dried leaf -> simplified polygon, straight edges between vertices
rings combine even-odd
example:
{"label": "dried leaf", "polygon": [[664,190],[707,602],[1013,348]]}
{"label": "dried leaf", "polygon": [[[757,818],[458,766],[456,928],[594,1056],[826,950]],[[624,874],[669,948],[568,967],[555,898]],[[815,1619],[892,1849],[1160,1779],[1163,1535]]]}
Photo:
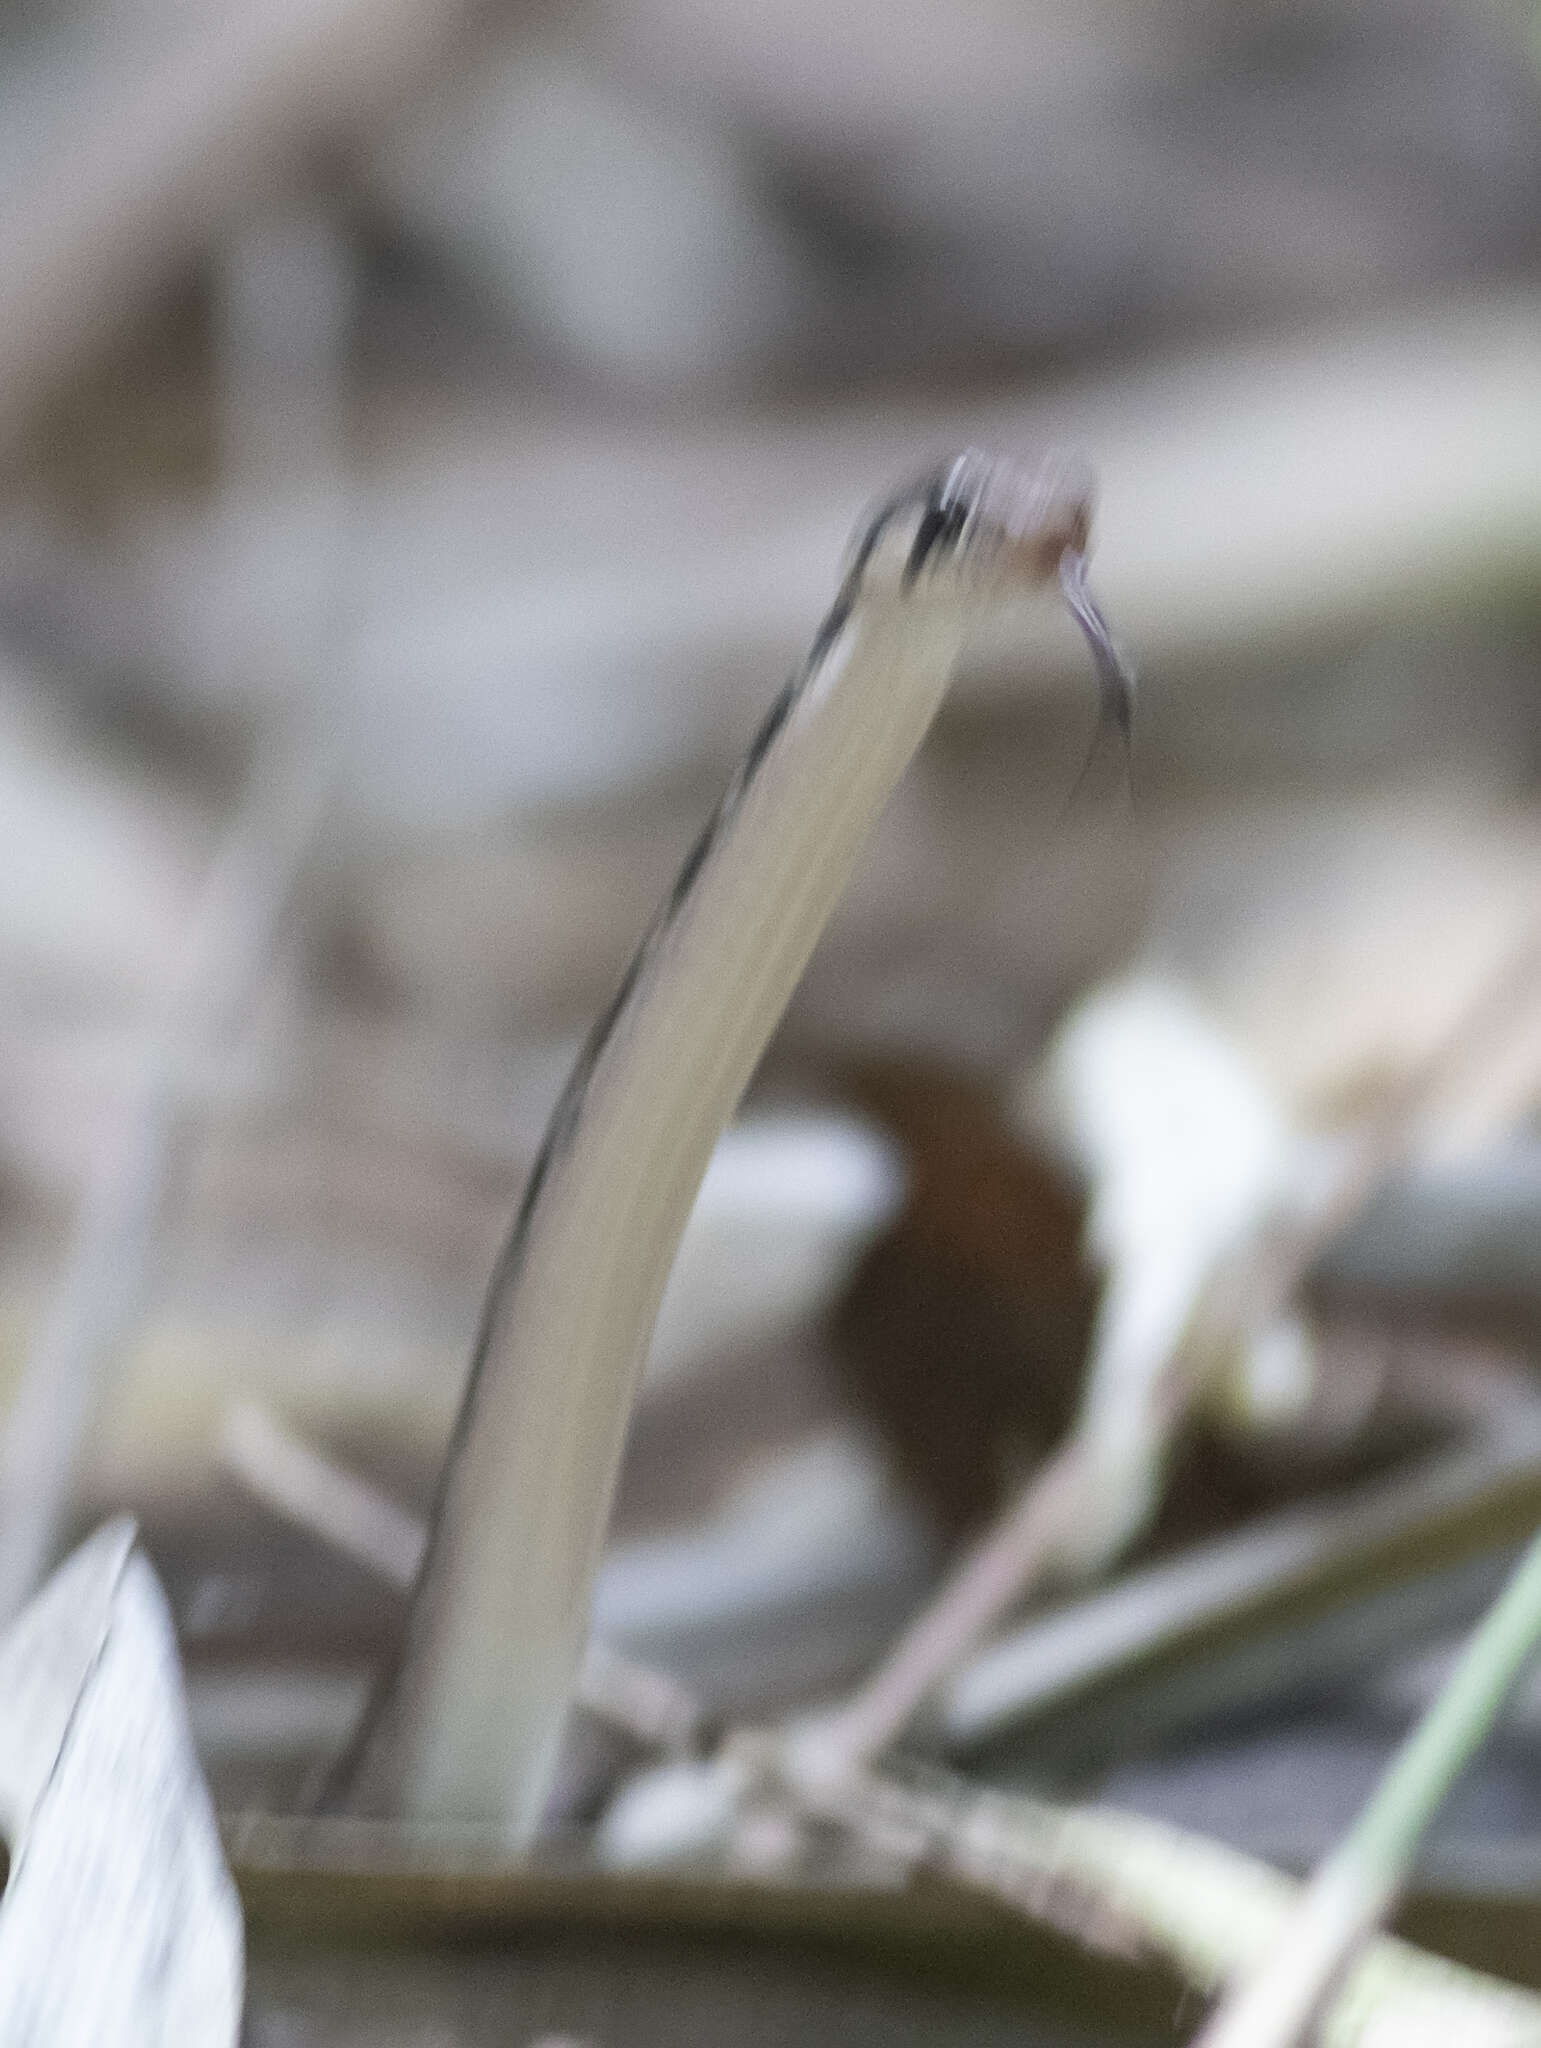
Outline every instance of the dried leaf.
{"label": "dried leaf", "polygon": [[11,1870],[0,1911],[0,2041],[18,2048],[234,2048],[244,1982],[240,1908],[219,1847],[211,1806],[192,1750],[170,1620],[154,1572],[136,1548],[133,1524],[121,1519],[105,1526],[61,1568],[0,1639],[0,1810],[11,1849]]}

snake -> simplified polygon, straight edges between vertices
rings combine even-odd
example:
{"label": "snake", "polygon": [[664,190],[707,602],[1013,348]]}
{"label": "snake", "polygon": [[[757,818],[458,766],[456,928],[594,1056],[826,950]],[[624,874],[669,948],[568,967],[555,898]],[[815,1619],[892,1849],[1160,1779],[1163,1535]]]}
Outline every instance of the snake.
{"label": "snake", "polygon": [[884,500],[857,529],[836,594],[803,661],[770,708],[581,1051],[556,1103],[490,1282],[401,1640],[334,1782],[329,1803],[362,1813],[490,1827],[515,1848],[532,1839],[552,1778],[635,1389],[667,1276],[710,1156],[894,787],[929,730],[972,629],[997,605],[1056,586],[1091,647],[1104,724],[1130,740],[1134,684],[1086,584],[1092,496],[1086,479],[1063,462],[1023,463],[967,450]]}

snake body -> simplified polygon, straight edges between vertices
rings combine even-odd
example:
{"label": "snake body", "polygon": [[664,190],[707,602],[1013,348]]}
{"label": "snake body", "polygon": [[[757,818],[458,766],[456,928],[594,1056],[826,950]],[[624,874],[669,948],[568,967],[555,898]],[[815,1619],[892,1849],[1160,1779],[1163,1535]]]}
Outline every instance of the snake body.
{"label": "snake body", "polygon": [[[1031,471],[969,453],[894,496],[867,521],[806,660],[775,701],[586,1043],[558,1100],[491,1282],[400,1654],[378,1693],[347,1773],[345,1798],[354,1809],[498,1826],[514,1843],[528,1840],[539,1819],[586,1630],[590,1595],[635,1386],[673,1256],[707,1163],[890,792],[929,729],[973,620],[995,600],[1060,579],[1082,623],[1088,604],[1079,572],[1090,524],[1086,488],[1057,469]],[[1117,667],[1103,674],[1104,700],[1125,728]]]}

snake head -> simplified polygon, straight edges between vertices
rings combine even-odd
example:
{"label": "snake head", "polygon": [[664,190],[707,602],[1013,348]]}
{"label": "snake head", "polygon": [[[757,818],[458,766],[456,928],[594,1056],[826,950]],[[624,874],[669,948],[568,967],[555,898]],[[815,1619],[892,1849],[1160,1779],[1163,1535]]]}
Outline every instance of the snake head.
{"label": "snake head", "polygon": [[1027,464],[969,449],[882,503],[861,529],[851,557],[845,588],[852,598],[918,592],[943,596],[949,586],[961,596],[1052,583],[1066,554],[1083,554],[1090,531],[1091,491],[1087,473],[1057,459]]}

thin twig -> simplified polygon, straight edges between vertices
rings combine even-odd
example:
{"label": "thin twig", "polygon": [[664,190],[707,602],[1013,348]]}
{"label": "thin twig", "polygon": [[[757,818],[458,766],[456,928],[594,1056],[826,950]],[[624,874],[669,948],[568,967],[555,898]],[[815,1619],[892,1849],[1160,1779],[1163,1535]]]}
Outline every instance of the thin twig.
{"label": "thin twig", "polygon": [[[222,1465],[269,1508],[354,1560],[401,1593],[409,1593],[420,1567],[426,1540],[424,1523],[376,1488],[327,1457],[255,1402],[241,1401],[226,1411],[217,1448]],[[699,1700],[677,1680],[590,1639],[580,1669],[574,1695],[584,1708],[642,1745],[678,1756],[696,1751],[707,1718]]]}
{"label": "thin twig", "polygon": [[379,1490],[325,1456],[253,1400],[232,1403],[223,1417],[217,1448],[220,1464],[269,1509],[308,1532],[403,1594],[410,1590],[420,1567],[426,1538],[422,1522]]}
{"label": "thin twig", "polygon": [[1480,1078],[1498,1046],[1535,1012],[1541,997],[1541,929],[1531,929],[1517,942],[1441,1042],[1393,1088],[1377,1111],[1357,1130],[1335,1172],[1327,1179],[1316,1199],[1281,1220],[1222,1275],[1201,1311],[1206,1320],[1260,1328],[1275,1317],[1290,1300],[1322,1254],[1364,1208],[1391,1171],[1402,1165],[1421,1141],[1427,1121],[1440,1104],[1457,1097],[1467,1077]]}
{"label": "thin twig", "polygon": [[1356,1953],[1385,1919],[1406,1883],[1421,1839],[1456,1779],[1487,1736],[1515,1683],[1541,1644],[1541,1537],[1537,1537],[1468,1645],[1444,1690],[1399,1751],[1349,1833],[1313,1875],[1266,1960],[1237,1986],[1199,2038],[1198,2048],[1295,2048]]}

